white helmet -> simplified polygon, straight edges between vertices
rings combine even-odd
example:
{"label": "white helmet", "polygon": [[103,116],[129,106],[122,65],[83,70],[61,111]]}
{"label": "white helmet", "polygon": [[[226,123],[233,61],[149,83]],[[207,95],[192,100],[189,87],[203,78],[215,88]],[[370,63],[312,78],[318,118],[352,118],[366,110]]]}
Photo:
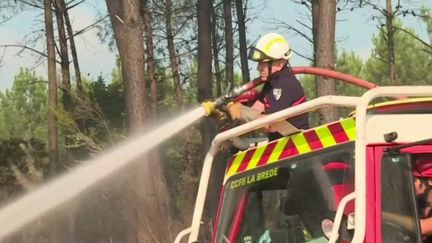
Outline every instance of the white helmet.
{"label": "white helmet", "polygon": [[274,33],[268,33],[258,40],[257,44],[253,47],[250,47],[249,54],[249,59],[253,61],[260,62],[266,62],[274,60],[284,59],[285,60],[289,60],[292,54],[292,52],[287,41],[281,35]]}

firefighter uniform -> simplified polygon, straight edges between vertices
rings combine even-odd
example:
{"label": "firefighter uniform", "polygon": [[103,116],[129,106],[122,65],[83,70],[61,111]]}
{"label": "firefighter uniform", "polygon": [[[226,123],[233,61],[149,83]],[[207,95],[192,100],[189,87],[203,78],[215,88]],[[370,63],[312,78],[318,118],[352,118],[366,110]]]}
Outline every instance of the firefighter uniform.
{"label": "firefighter uniform", "polygon": [[[302,103],[306,101],[306,99],[303,88],[289,67],[285,66],[283,69],[270,75],[268,81],[265,83],[258,100],[264,104],[266,114],[271,114]],[[299,129],[305,129],[309,128],[308,117],[308,113],[300,115],[286,120]],[[269,139],[273,140],[283,136],[277,132],[269,133]]]}

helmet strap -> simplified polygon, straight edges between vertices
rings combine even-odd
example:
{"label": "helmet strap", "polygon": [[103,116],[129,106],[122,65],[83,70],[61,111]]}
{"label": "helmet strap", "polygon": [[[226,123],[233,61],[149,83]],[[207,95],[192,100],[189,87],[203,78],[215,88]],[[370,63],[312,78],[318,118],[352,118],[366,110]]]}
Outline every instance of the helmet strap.
{"label": "helmet strap", "polygon": [[267,61],[268,75],[269,77],[272,73],[272,68],[273,62],[271,59],[268,63]]}

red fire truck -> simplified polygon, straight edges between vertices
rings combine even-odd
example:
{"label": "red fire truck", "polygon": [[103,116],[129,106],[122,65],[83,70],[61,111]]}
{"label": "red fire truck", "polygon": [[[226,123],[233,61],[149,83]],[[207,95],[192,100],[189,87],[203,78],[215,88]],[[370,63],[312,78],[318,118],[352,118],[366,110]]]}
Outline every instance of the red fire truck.
{"label": "red fire truck", "polygon": [[[178,234],[176,243],[187,238],[187,242],[202,242],[202,217],[213,160],[222,142],[256,130],[266,125],[326,106],[346,107],[354,109],[352,114],[331,123],[296,132],[274,141],[257,143],[231,157],[226,170],[216,219],[211,238],[214,243],[230,243],[341,242],[391,243],[396,242],[422,242],[417,199],[413,181],[412,168],[417,161],[428,159],[432,161],[432,86],[400,86],[396,87],[374,87],[359,97],[337,96],[324,96],[253,121],[223,132],[216,136],[204,162],[194,213],[191,226]],[[352,80],[351,76],[343,75],[339,79]]]}

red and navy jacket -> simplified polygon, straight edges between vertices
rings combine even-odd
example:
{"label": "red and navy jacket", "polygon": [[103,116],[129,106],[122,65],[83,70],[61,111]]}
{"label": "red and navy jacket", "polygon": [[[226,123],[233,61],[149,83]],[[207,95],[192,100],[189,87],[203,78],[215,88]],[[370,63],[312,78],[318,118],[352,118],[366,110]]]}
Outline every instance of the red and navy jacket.
{"label": "red and navy jacket", "polygon": [[[306,97],[302,86],[289,67],[285,66],[283,69],[270,75],[268,81],[264,85],[262,90],[258,98],[258,100],[264,104],[266,114],[271,114],[276,112],[302,103],[306,101]],[[287,119],[287,121],[299,129],[309,129],[308,114],[303,114],[298,116]],[[276,132],[269,134],[269,139],[272,140],[282,137],[282,135]]]}

